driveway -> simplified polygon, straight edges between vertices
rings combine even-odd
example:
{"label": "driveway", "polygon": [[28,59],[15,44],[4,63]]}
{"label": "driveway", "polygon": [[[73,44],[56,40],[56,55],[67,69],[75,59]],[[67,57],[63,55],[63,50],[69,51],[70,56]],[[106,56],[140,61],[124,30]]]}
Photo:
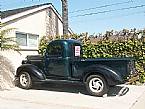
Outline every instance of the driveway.
{"label": "driveway", "polygon": [[[59,85],[51,84],[45,85],[47,84],[42,84],[38,87],[35,86],[34,89],[28,90],[17,88],[9,89],[11,90],[0,91],[0,109],[145,109],[145,86],[144,86],[123,85],[112,88],[108,95],[104,95],[103,97],[96,97],[88,95],[83,86],[79,85]],[[121,95],[119,97],[118,93],[119,94]],[[121,93],[119,92],[123,92],[123,94]]]}

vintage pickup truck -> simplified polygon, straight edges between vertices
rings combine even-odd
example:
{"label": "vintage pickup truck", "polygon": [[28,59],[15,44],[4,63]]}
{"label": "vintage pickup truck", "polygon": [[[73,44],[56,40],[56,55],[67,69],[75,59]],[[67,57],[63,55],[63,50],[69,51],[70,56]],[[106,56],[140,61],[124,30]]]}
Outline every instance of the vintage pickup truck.
{"label": "vintage pickup truck", "polygon": [[110,86],[112,86],[124,83],[125,78],[131,73],[133,73],[134,65],[134,60],[130,58],[106,58],[86,59],[82,58],[82,47],[80,42],[75,40],[54,40],[48,44],[46,51],[44,56],[39,55],[33,56],[28,56],[25,58],[27,59],[22,61],[22,65],[17,69],[15,77],[16,77],[17,83],[18,86],[25,89],[29,89],[33,87],[32,86],[38,82],[54,82],[57,84],[58,82],[67,83],[80,83],[86,86],[86,88],[90,95],[97,96],[101,96],[107,93],[109,89]]}

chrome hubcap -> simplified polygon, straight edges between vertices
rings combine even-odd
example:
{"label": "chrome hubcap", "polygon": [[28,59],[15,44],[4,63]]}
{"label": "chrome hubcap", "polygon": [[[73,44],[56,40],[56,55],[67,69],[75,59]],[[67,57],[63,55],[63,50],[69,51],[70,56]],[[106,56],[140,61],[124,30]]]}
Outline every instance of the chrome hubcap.
{"label": "chrome hubcap", "polygon": [[100,92],[103,90],[104,85],[102,80],[98,78],[92,78],[89,83],[90,90],[93,92],[99,93]]}
{"label": "chrome hubcap", "polygon": [[27,86],[28,82],[28,78],[26,74],[22,74],[20,77],[20,84],[25,87]]}

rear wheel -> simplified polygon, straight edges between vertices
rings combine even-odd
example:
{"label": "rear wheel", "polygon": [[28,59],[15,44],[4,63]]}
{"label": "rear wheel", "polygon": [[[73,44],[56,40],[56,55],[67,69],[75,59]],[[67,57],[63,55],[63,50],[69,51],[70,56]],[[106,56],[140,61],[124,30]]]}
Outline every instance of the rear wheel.
{"label": "rear wheel", "polygon": [[18,81],[18,86],[21,88],[26,89],[30,89],[32,86],[32,82],[31,77],[29,73],[25,71],[22,71],[19,76]]}
{"label": "rear wheel", "polygon": [[97,96],[102,96],[108,92],[108,86],[106,80],[102,77],[104,76],[96,75],[91,75],[87,78],[86,83],[86,88],[90,95]]}

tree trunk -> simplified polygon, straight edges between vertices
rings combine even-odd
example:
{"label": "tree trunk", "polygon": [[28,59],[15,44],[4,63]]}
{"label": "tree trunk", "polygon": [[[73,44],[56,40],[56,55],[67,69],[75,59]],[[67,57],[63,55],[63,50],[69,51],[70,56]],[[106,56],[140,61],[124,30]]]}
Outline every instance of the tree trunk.
{"label": "tree trunk", "polygon": [[63,28],[63,35],[67,35],[68,33],[68,4],[67,0],[61,0],[62,2],[62,14]]}

